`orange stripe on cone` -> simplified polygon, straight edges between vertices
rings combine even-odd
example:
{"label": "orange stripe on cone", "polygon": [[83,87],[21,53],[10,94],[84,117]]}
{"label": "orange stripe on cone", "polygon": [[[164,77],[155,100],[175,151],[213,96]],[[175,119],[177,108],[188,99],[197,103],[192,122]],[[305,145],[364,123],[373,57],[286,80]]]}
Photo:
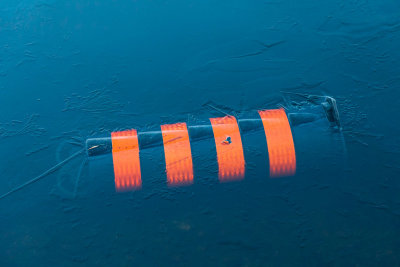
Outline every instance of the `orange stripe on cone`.
{"label": "orange stripe on cone", "polygon": [[211,125],[213,130],[216,147],[219,170],[219,177],[220,181],[238,180],[244,178],[245,168],[245,163],[242,144],[239,128],[235,117],[231,116],[225,116],[227,117],[214,118],[210,118]]}
{"label": "orange stripe on cone", "polygon": [[166,164],[167,181],[169,185],[173,186],[180,185],[193,184],[193,167],[190,143],[186,123],[177,123],[175,124],[161,125],[162,136],[164,145],[165,158]]}
{"label": "orange stripe on cone", "polygon": [[141,174],[139,154],[139,149],[137,131],[135,130],[125,130],[127,131],[111,132],[112,146],[112,151],[114,170],[115,181],[115,185],[116,191],[128,191],[141,188],[142,183],[141,178]]}
{"label": "orange stripe on cone", "polygon": [[267,141],[270,167],[270,177],[278,177],[295,175],[296,169],[296,160],[295,149],[292,135],[290,125],[285,112],[284,109],[277,109],[273,110],[268,110],[258,111],[263,123]]}

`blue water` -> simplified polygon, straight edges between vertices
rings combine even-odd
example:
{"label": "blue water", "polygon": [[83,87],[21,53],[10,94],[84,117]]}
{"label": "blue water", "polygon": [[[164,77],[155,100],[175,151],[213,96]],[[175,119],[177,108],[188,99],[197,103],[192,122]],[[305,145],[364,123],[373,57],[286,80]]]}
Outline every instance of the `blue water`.
{"label": "blue water", "polygon": [[[219,184],[204,174],[197,185],[179,188],[162,187],[159,182],[162,175],[158,148],[148,152],[148,176],[154,186],[140,191],[123,194],[113,194],[113,175],[86,162],[83,154],[36,183],[0,201],[0,266],[189,266],[231,266],[400,265],[400,144],[398,123],[400,76],[400,2],[356,0],[336,1],[186,1],[4,0],[0,2],[0,119],[0,189],[2,194],[40,174],[82,148],[87,137],[107,135],[111,131],[125,128],[150,129],[162,124],[186,120],[194,121],[196,116],[221,116],[203,105],[211,101],[226,110],[241,111],[266,107],[280,96],[282,91],[333,96],[338,103],[347,151],[343,166],[327,170],[315,162],[324,162],[319,142],[302,144],[311,153],[305,155],[311,167],[300,176],[271,180],[256,173],[241,182]],[[324,143],[328,154],[332,144]]]}

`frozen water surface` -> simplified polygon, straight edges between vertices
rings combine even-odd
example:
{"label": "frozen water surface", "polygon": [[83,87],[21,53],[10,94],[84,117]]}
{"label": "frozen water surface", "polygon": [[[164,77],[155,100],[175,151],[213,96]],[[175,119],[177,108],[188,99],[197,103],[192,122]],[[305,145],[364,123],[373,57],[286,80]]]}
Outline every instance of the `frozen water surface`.
{"label": "frozen water surface", "polygon": [[[311,265],[400,265],[400,259],[400,156],[399,122],[400,54],[400,5],[398,1],[343,0],[339,1],[191,1],[3,0],[0,4],[0,186],[2,194],[42,173],[84,147],[86,138],[106,135],[113,131],[131,127],[143,130],[155,129],[161,124],[183,121],[194,124],[202,119],[221,115],[210,104],[229,113],[277,107],[282,92],[333,96],[338,104],[347,152],[338,166],[324,167],[336,147],[324,139],[307,142],[297,139],[299,152],[298,175],[290,178],[268,179],[264,161],[260,160],[266,152],[257,140],[264,136],[255,134],[247,144],[247,153],[254,158],[244,181],[219,184],[215,178],[216,163],[203,154],[194,159],[204,164],[192,186],[166,187],[161,146],[143,151],[143,189],[118,195],[114,192],[113,175],[107,168],[107,161],[89,164],[81,154],[37,182],[0,200],[0,266],[117,266],[216,265],[220,266]],[[312,127],[300,129],[305,141]],[[207,148],[210,140],[204,140],[193,146]]]}

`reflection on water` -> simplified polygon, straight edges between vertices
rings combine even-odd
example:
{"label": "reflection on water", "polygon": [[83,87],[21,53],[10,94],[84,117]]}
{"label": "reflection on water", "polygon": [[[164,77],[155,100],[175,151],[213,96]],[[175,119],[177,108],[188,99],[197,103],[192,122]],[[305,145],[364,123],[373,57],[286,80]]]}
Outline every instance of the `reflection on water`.
{"label": "reflection on water", "polygon": [[126,131],[114,132],[111,134],[112,138],[112,148],[113,160],[115,183],[115,187],[117,192],[124,191],[128,191],[141,188],[142,183],[141,178],[141,174],[139,154],[139,150],[137,132],[136,130],[128,130]]}
{"label": "reflection on water", "polygon": [[242,144],[239,128],[235,117],[231,116],[227,116],[219,118],[210,118],[214,134],[215,142],[217,153],[217,157],[219,169],[219,177],[220,181],[224,181],[237,180],[243,179],[245,172],[245,163]]}
{"label": "reflection on water", "polygon": [[[270,177],[293,176],[296,172],[296,157],[293,139],[288,119],[284,108],[274,110],[264,110],[259,112],[264,129],[268,148],[270,172]],[[210,118],[211,126],[214,138],[218,167],[218,177],[220,182],[242,180],[245,176],[245,161],[242,142],[238,122],[234,116],[224,116],[226,117]],[[161,124],[161,133],[165,159],[165,169],[168,186],[180,186],[193,184],[194,176],[192,154],[187,123]],[[115,183],[116,192],[140,189],[142,184],[140,165],[138,134],[136,130],[112,132],[112,149]]]}
{"label": "reflection on water", "polygon": [[188,132],[187,128],[186,123],[177,123],[175,124],[171,124],[161,125],[162,136],[164,145],[166,168],[167,179],[169,187],[170,186],[193,184],[193,167],[191,151]]}
{"label": "reflection on water", "polygon": [[270,167],[270,177],[290,176],[295,174],[296,170],[296,157],[292,134],[288,120],[284,109],[280,109],[276,110],[270,110],[258,111],[262,120],[266,136],[268,148]]}

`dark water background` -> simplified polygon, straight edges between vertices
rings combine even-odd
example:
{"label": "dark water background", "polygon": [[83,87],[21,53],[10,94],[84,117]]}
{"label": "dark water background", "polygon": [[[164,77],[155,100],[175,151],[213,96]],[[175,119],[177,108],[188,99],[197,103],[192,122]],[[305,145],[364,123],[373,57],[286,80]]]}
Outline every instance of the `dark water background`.
{"label": "dark water background", "polygon": [[[219,265],[231,266],[324,265],[400,265],[400,168],[399,113],[400,63],[400,2],[357,0],[335,1],[98,1],[6,0],[0,2],[0,188],[3,193],[48,169],[81,148],[86,137],[104,135],[114,130],[128,127],[151,128],[160,124],[186,120],[201,114],[211,116],[217,115],[201,106],[209,101],[239,111],[262,107],[280,95],[280,91],[332,95],[339,104],[347,150],[346,164],[343,175],[322,170],[298,177],[271,180],[257,175],[240,183],[220,184],[205,179],[198,185],[173,189],[157,186],[132,193],[117,195],[103,188],[104,182],[114,178],[107,173],[92,175],[89,165],[81,165],[84,157],[79,157],[39,182],[0,201],[0,266],[102,266]],[[155,163],[153,179],[161,177]]]}

